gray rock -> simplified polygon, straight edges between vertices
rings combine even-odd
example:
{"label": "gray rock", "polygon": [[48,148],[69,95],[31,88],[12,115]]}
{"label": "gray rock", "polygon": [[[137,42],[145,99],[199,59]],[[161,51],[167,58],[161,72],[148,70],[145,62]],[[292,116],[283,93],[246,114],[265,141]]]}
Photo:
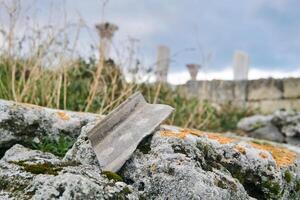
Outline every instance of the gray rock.
{"label": "gray rock", "polygon": [[291,111],[287,112],[288,111],[278,111],[271,115],[264,116],[260,115],[257,115],[245,118],[241,120],[238,124],[238,128],[246,132],[252,137],[261,139],[265,139],[278,142],[283,142],[291,144],[300,146],[300,113]]}
{"label": "gray rock", "polygon": [[244,118],[238,122],[237,127],[242,130],[247,131],[251,131],[267,126],[269,124],[270,124],[272,117],[271,115],[266,116],[260,115],[257,115],[253,116]]}
{"label": "gray rock", "polygon": [[289,112],[285,111],[279,111],[275,112],[273,117],[272,119],[272,123],[280,129],[280,130],[285,136],[290,137],[300,137],[300,112],[290,111]]}
{"label": "gray rock", "polygon": [[[158,132],[152,138],[148,152],[144,152],[137,150],[132,157],[125,165],[122,169],[122,175],[128,179],[128,181],[133,183],[133,187],[137,188],[146,199],[250,199],[254,198],[259,199],[300,199],[300,193],[294,192],[297,187],[297,182],[300,178],[299,165],[299,159],[295,157],[293,161],[286,165],[282,162],[275,153],[277,148],[279,152],[286,151],[286,155],[281,156],[297,155],[296,153],[280,147],[275,147],[264,144],[256,144],[242,138],[229,138],[216,134],[203,133],[195,131],[175,129],[174,127],[165,127],[166,130]],[[272,149],[269,151],[260,149],[264,147]]]}
{"label": "gray rock", "polygon": [[249,136],[255,138],[263,139],[272,141],[279,142],[281,143],[286,141],[285,137],[279,132],[278,128],[271,123],[267,123],[266,125],[262,127],[252,131],[253,132],[250,132]]}
{"label": "gray rock", "polygon": [[74,199],[74,200],[81,199],[83,200],[88,199],[126,199],[124,198],[133,199],[138,199],[136,195],[132,191],[132,187],[125,184],[127,183],[110,181],[106,178],[101,175],[97,167],[91,166],[86,166],[82,165],[77,167],[67,167],[55,177],[50,177],[46,175],[40,175],[36,176],[31,185],[26,188],[26,192],[29,193],[33,192],[35,193],[31,198],[35,200],[52,199],[63,199],[67,200]]}
{"label": "gray rock", "polygon": [[7,151],[2,159],[2,161],[9,162],[21,162],[40,163],[47,163],[56,164],[60,162],[59,158],[50,153],[43,152],[36,150],[32,150],[24,147],[24,146],[17,144]]}
{"label": "gray rock", "polygon": [[51,109],[27,104],[23,104],[10,101],[0,100],[0,154],[4,151],[12,146],[17,143],[23,143],[30,142],[33,140],[37,141],[40,138],[46,137],[56,139],[60,136],[69,136],[72,138],[77,138],[80,133],[81,127],[85,125],[89,122],[97,120],[103,117],[98,115],[87,113],[81,113],[66,111]]}
{"label": "gray rock", "polygon": [[97,161],[96,155],[93,149],[90,141],[87,136],[87,133],[95,126],[97,122],[96,121],[94,122],[88,123],[87,125],[82,128],[80,136],[78,138],[72,147],[66,154],[63,160],[66,161],[74,161],[87,165],[92,165],[99,166],[98,159]]}
{"label": "gray rock", "polygon": [[54,156],[47,153],[32,150],[25,148],[20,145],[15,145],[12,149],[8,150],[5,155],[0,161],[0,197],[4,199],[37,199],[35,200],[50,199],[74,200],[87,199],[138,199],[138,195],[131,186],[123,182],[118,182],[112,179],[110,181],[107,176],[102,174],[98,166],[86,165],[81,165],[80,163],[68,162],[58,162],[58,159]]}

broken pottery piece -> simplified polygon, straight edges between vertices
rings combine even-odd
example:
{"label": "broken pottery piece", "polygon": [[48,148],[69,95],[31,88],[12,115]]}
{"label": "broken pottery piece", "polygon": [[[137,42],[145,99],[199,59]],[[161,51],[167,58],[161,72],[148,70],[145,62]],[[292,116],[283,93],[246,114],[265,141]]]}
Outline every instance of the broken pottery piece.
{"label": "broken pottery piece", "polygon": [[167,105],[153,104],[148,104],[140,93],[135,93],[108,115],[100,122],[87,134],[92,144],[92,146],[97,156],[97,158],[103,170],[116,172],[121,168],[135,150],[142,139],[151,134],[170,114],[173,110],[173,108]]}

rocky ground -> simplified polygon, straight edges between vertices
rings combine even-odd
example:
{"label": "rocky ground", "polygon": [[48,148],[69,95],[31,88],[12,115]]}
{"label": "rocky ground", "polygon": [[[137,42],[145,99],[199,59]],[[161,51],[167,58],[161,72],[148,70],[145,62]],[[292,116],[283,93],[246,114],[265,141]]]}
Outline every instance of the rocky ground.
{"label": "rocky ground", "polygon": [[238,128],[246,132],[250,136],[256,138],[269,140],[282,143],[288,143],[294,145],[300,146],[300,112],[292,111],[286,112],[288,111],[278,111],[273,114],[269,115],[257,115],[245,118],[241,120],[238,124]]}
{"label": "rocky ground", "polygon": [[[145,138],[131,157],[117,174],[101,170],[86,134],[96,123],[102,117],[88,114],[71,113],[1,101],[0,106],[0,142],[4,154],[0,161],[0,199],[120,199],[201,199],[205,200],[226,199],[300,199],[300,147],[269,142],[243,137],[204,132],[170,126],[161,126],[152,136]],[[76,142],[63,158],[58,157],[50,153],[34,150],[24,147],[22,140],[39,142],[45,135],[56,137],[60,134],[78,137]]]}

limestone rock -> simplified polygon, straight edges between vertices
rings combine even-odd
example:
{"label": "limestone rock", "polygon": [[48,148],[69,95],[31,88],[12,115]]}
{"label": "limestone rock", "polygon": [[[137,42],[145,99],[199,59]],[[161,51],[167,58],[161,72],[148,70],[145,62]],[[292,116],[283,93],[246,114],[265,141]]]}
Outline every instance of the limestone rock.
{"label": "limestone rock", "polygon": [[260,100],[269,99],[267,100],[274,99],[278,99],[282,98],[283,94],[283,85],[282,80],[272,79],[262,79],[258,80],[248,81],[248,100]]}
{"label": "limestone rock", "polygon": [[283,94],[285,98],[296,98],[300,97],[300,78],[289,78],[287,79],[283,79],[283,84],[284,94]]}
{"label": "limestone rock", "polygon": [[238,122],[237,127],[245,131],[252,131],[265,126],[271,121],[272,117],[272,116],[255,115],[255,116],[248,117],[244,118]]}
{"label": "limestone rock", "polygon": [[249,136],[261,139],[265,139],[278,142],[284,142],[300,146],[300,113],[293,111],[278,111],[273,114],[265,116],[259,115],[243,118],[238,124],[238,128],[245,131],[249,133]]}
{"label": "limestone rock", "polygon": [[272,123],[278,127],[285,136],[290,137],[300,137],[300,112],[291,111],[289,112],[282,111],[278,111],[276,112],[275,112],[273,117],[272,119]]}
{"label": "limestone rock", "polygon": [[201,132],[193,130],[170,127],[164,127],[164,130],[158,131],[153,137],[148,147],[149,151],[143,152],[138,149],[129,161],[128,161],[122,169],[122,174],[133,186],[139,190],[141,195],[147,199],[224,199],[295,199],[300,198],[300,194],[298,186],[300,180],[299,163],[298,154],[288,149],[267,144],[256,143],[252,141],[248,141],[244,138],[229,138],[218,134]]}
{"label": "limestone rock", "polygon": [[82,128],[80,136],[78,138],[71,149],[67,152],[63,160],[66,161],[74,161],[78,162],[82,164],[93,165],[99,166],[98,159],[97,161],[96,155],[93,149],[90,141],[87,136],[87,134],[96,124],[96,122],[91,122]]}
{"label": "limestone rock", "polygon": [[8,150],[5,155],[0,161],[0,195],[1,199],[33,199],[37,200],[48,199],[63,199],[67,200],[72,199],[76,200],[95,199],[139,199],[133,188],[125,183],[110,179],[102,173],[99,167],[90,165],[81,165],[80,163],[59,161],[55,156],[43,152],[35,151],[25,148],[20,145],[15,145],[12,149]]}
{"label": "limestone rock", "polygon": [[103,117],[98,115],[87,113],[81,113],[66,111],[51,109],[28,104],[23,104],[10,101],[0,100],[0,154],[15,144],[20,143],[24,144],[30,142],[34,140],[37,141],[44,137],[56,139],[60,136],[68,136],[72,138],[77,138],[81,131],[81,127],[85,125],[89,122],[97,120]]}

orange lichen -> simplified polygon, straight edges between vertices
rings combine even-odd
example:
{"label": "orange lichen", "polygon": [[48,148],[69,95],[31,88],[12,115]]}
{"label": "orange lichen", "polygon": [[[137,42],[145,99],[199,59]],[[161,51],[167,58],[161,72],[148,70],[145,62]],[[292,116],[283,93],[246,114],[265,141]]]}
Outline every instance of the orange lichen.
{"label": "orange lichen", "polygon": [[226,144],[231,143],[235,141],[236,141],[236,139],[228,137],[223,136],[220,134],[214,133],[210,133],[196,130],[190,129],[182,129],[178,132],[175,132],[167,130],[165,130],[160,132],[161,135],[167,137],[176,137],[182,139],[183,139],[188,135],[201,136],[207,136],[207,138],[218,141],[221,144]]}
{"label": "orange lichen", "polygon": [[66,121],[69,120],[70,120],[70,116],[65,113],[66,112],[58,111],[57,114],[61,119]]}
{"label": "orange lichen", "polygon": [[246,154],[246,149],[240,145],[236,145],[235,148],[236,150],[242,154]]}
{"label": "orange lichen", "polygon": [[219,142],[221,144],[227,144],[232,143],[238,140],[236,140],[236,139],[228,137],[225,137],[220,134],[210,133],[212,134],[209,134],[207,135],[209,139],[215,140]]}
{"label": "orange lichen", "polygon": [[274,159],[279,167],[284,167],[289,166],[294,164],[296,156],[296,153],[289,150],[285,148],[281,147],[276,147],[269,144],[259,144],[251,142],[252,143],[250,143],[252,147],[258,149],[265,150],[271,153]]}
{"label": "orange lichen", "polygon": [[259,155],[261,158],[266,159],[268,158],[268,154],[267,154],[264,152],[260,152]]}
{"label": "orange lichen", "polygon": [[16,103],[16,105],[25,107],[30,108],[40,109],[43,107],[34,104],[24,103]]}

